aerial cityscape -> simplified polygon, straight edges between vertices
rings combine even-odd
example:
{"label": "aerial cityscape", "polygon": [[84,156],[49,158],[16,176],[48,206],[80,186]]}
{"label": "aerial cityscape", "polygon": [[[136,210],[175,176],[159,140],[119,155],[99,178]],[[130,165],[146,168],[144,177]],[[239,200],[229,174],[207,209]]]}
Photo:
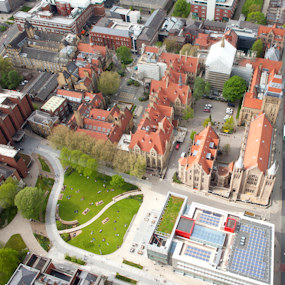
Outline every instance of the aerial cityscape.
{"label": "aerial cityscape", "polygon": [[285,133],[284,77],[285,73],[285,0],[14,0],[0,0],[0,285],[92,285],[127,284],[204,285],[209,284],[232,285],[285,285],[285,173],[283,169]]}

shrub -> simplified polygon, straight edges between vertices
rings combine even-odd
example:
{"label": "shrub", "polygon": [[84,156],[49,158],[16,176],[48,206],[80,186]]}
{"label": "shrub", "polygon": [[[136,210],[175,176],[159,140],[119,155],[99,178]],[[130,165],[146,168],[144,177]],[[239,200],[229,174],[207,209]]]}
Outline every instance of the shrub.
{"label": "shrub", "polygon": [[173,178],[173,182],[180,184],[184,184],[179,180],[177,173],[178,172],[175,172],[172,178]]}
{"label": "shrub", "polygon": [[139,85],[141,84],[137,81],[133,81],[133,85],[137,87],[141,86]]}

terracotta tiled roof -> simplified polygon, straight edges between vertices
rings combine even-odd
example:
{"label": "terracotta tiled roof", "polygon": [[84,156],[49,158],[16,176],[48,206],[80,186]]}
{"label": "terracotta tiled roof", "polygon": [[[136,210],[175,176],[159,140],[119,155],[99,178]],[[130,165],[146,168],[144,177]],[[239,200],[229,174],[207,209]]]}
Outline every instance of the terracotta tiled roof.
{"label": "terracotta tiled roof", "polygon": [[277,29],[275,25],[275,27],[271,27],[260,25],[258,31],[258,36],[262,34],[267,34],[271,32],[276,36],[278,36],[283,37],[279,40],[282,41],[282,39],[285,35],[285,29],[278,28]]}
{"label": "terracotta tiled roof", "polygon": [[[195,136],[194,143],[191,148],[191,154],[187,157],[181,158],[177,161],[181,165],[186,165],[187,169],[188,169],[192,167],[194,163],[197,163],[202,166],[203,169],[208,175],[213,167],[213,163],[214,163],[213,157],[215,157],[217,149],[219,142],[219,137],[211,126],[209,126]],[[207,160],[206,156],[209,152],[211,154],[211,158]],[[210,143],[214,143],[214,148],[210,148]]]}
{"label": "terracotta tiled roof", "polygon": [[252,93],[248,92],[246,92],[244,98],[243,103],[243,107],[245,107],[255,109],[261,110],[262,104],[262,100],[257,98],[254,98]]}
{"label": "terracotta tiled roof", "polygon": [[244,168],[246,169],[257,166],[262,172],[266,171],[268,167],[271,145],[271,140],[273,132],[273,128],[271,124],[264,114],[259,114],[257,118],[254,119],[250,124],[246,145],[243,162]]}
{"label": "terracotta tiled roof", "polygon": [[[159,123],[154,126],[150,126],[151,121],[147,118],[143,119],[142,120],[136,133],[131,136],[131,142],[128,148],[133,149],[137,144],[141,150],[148,153],[153,149],[160,155],[164,155],[166,148],[166,143],[169,143],[173,130],[173,126],[165,116]],[[149,132],[148,130],[149,127]]]}
{"label": "terracotta tiled roof", "polygon": [[257,58],[252,60],[246,59],[242,59],[239,63],[240,66],[246,66],[247,63],[253,64],[252,65],[254,69],[262,65],[262,67],[267,69],[270,70],[275,69],[275,73],[277,73],[281,70],[282,64],[282,62],[280,61],[274,61],[267,59],[261,58]]}
{"label": "terracotta tiled roof", "polygon": [[91,46],[91,45],[87,43],[83,43],[82,42],[78,43],[77,49],[79,52],[92,53],[99,53],[103,55],[105,58],[106,54],[106,50],[107,50],[106,46],[99,46],[95,45]]}
{"label": "terracotta tiled roof", "polygon": [[77,131],[78,132],[85,133],[90,136],[96,139],[97,140],[107,141],[108,140],[108,136],[106,134],[95,132],[90,130],[82,129],[78,128]]}
{"label": "terracotta tiled roof", "polygon": [[145,48],[145,52],[156,53],[157,54],[159,52],[159,48],[151,46],[146,46]]}
{"label": "terracotta tiled roof", "polygon": [[90,118],[93,118],[97,120],[104,121],[105,121],[108,116],[109,116],[110,112],[110,111],[109,111],[95,108],[90,111]]}
{"label": "terracotta tiled roof", "polygon": [[83,98],[83,92],[73,91],[62,89],[58,89],[57,91],[57,95],[59,95],[72,98],[78,98],[82,100]]}
{"label": "terracotta tiled roof", "polygon": [[188,85],[181,85],[169,81],[168,85],[167,87],[166,81],[166,77],[159,81],[155,80],[151,80],[150,95],[153,97],[152,92],[158,94],[158,98],[157,102],[161,104],[168,105],[170,101],[173,105],[178,97],[179,98],[182,104],[187,104],[191,98],[191,91]]}

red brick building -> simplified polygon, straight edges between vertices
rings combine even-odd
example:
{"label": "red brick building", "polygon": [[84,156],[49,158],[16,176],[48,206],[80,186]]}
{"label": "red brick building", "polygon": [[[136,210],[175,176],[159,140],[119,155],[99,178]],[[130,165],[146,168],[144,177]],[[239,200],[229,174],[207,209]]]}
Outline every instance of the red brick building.
{"label": "red brick building", "polygon": [[236,0],[226,0],[222,2],[223,1],[207,0],[191,0],[191,11],[193,16],[202,20],[206,20],[227,21],[233,17],[238,1]]}
{"label": "red brick building", "polygon": [[92,4],[91,1],[85,1],[79,5],[74,2],[64,2],[55,1],[53,5],[44,1],[39,2],[35,7],[28,12],[19,11],[14,15],[15,21],[19,30],[22,31],[24,30],[25,22],[28,21],[32,25],[38,30],[48,32],[63,34],[68,33],[72,33],[80,35],[83,27],[88,19],[90,19],[93,15],[98,16],[105,16],[104,2],[99,0],[94,4]]}
{"label": "red brick building", "polygon": [[29,96],[19,92],[8,90],[3,90],[0,94],[0,144],[6,144],[10,143],[13,144],[13,140],[18,141],[23,137],[24,133],[19,132],[22,126],[33,111],[33,108],[31,100]]}
{"label": "red brick building", "polygon": [[103,27],[95,25],[90,31],[90,42],[96,45],[102,46],[106,46],[110,49],[115,50],[119,47],[122,46],[126,46],[131,49],[132,47],[132,40],[128,30],[122,30],[112,29],[107,27]]}
{"label": "red brick building", "polygon": [[66,98],[56,96],[52,96],[41,108],[41,112],[42,111],[49,113],[52,116],[58,116],[60,120],[61,119],[65,118],[66,114],[67,116],[69,112],[69,110]]}
{"label": "red brick building", "polygon": [[0,144],[0,162],[1,162],[17,170],[17,171],[22,178],[24,178],[26,177],[28,173],[28,169],[23,159],[20,155],[18,150],[11,146],[5,145]]}

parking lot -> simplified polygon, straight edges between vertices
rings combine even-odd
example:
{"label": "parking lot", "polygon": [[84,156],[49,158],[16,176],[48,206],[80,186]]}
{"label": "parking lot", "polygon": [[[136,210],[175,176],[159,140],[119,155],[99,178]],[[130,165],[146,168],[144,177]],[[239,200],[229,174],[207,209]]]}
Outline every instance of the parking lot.
{"label": "parking lot", "polygon": [[[187,121],[181,121],[181,125],[187,128],[187,132],[185,140],[180,146],[178,150],[174,147],[170,159],[167,172],[165,178],[166,179],[171,181],[173,175],[175,171],[178,171],[178,161],[180,157],[183,152],[188,153],[191,146],[191,142],[190,137],[192,131],[196,131],[197,134],[204,129],[203,124],[204,120],[211,115],[212,122],[215,124],[213,127],[217,133],[220,139],[219,149],[223,149],[226,144],[230,144],[230,149],[228,153],[224,153],[216,158],[219,162],[228,163],[237,160],[239,156],[240,149],[241,143],[244,133],[244,127],[236,127],[236,131],[232,134],[223,134],[220,130],[224,122],[224,118],[226,114],[226,110],[228,107],[227,103],[208,99],[200,99],[195,103],[194,108],[195,117]],[[206,104],[212,104],[211,112],[207,113],[203,111]],[[236,114],[238,106],[234,107],[230,107],[234,110],[232,115],[236,123]]]}

